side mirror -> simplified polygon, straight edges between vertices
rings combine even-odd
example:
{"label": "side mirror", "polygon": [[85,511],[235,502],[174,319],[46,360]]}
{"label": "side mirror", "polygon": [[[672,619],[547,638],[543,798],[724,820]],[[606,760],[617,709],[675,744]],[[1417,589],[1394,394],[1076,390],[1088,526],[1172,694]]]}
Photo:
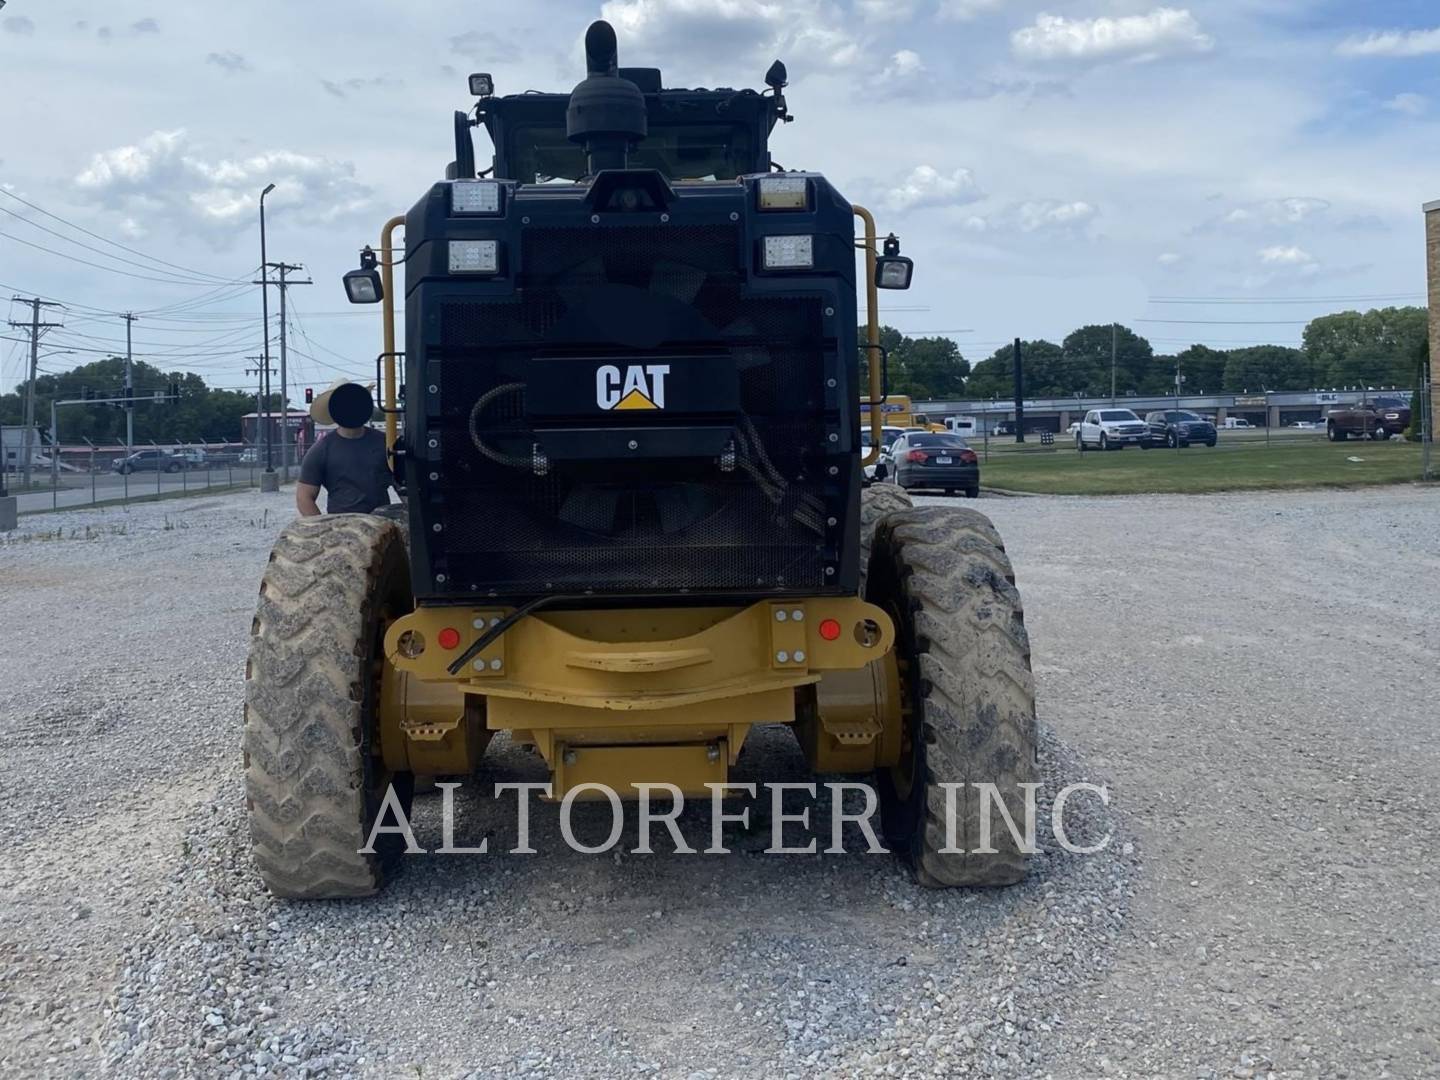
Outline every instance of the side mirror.
{"label": "side mirror", "polygon": [[343,281],[349,303],[357,304],[370,304],[380,302],[384,297],[383,285],[377,265],[377,258],[373,250],[367,246],[361,253],[361,268],[345,273]]}

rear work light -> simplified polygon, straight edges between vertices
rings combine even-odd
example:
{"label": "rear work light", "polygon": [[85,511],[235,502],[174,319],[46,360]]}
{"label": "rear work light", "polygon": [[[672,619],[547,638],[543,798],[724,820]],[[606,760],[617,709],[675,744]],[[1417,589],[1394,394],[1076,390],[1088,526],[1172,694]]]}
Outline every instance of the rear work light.
{"label": "rear work light", "polygon": [[499,271],[499,243],[494,240],[451,240],[448,245],[448,265],[450,273],[468,273],[494,275]]}
{"label": "rear work light", "polygon": [[792,236],[769,236],[764,238],[763,262],[766,270],[787,269],[810,269],[814,266],[813,235],[794,235]]}
{"label": "rear work light", "polygon": [[758,206],[762,211],[803,210],[808,209],[808,199],[809,185],[806,179],[799,177],[768,177],[758,180]]}
{"label": "rear work light", "polygon": [[499,216],[502,211],[502,185],[492,180],[475,180],[471,181],[455,181],[451,186],[451,210],[454,215],[480,216]]}

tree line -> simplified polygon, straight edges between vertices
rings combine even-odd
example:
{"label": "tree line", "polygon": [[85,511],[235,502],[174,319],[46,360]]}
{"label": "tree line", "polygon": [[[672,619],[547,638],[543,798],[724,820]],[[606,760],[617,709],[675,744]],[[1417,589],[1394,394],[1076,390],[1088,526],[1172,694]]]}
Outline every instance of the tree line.
{"label": "tree line", "polygon": [[[177,443],[207,441],[240,441],[243,415],[257,410],[257,394],[210,388],[201,376],[188,372],[167,372],[138,359],[132,366],[135,442]],[[83,400],[87,394],[97,398],[111,398],[123,395],[125,360],[119,356],[86,364],[64,373],[40,375],[35,381],[37,427],[49,430],[52,400]],[[59,412],[60,439],[64,444],[81,443],[87,438],[99,445],[124,443],[126,427],[126,410],[116,405],[99,404],[84,406],[64,406]],[[0,426],[21,426],[28,383],[21,383],[14,392],[0,395]],[[179,385],[177,401],[154,401],[155,394],[167,394],[171,385]],[[280,409],[280,394],[270,394],[270,409]]]}
{"label": "tree line", "polygon": [[[1178,373],[1183,394],[1303,390],[1352,386],[1415,386],[1427,353],[1427,311],[1418,307],[1392,307],[1361,312],[1349,311],[1320,317],[1307,324],[1300,348],[1266,345],[1220,350],[1198,344],[1176,353],[1158,354],[1147,339],[1125,326],[1095,325],[1078,328],[1058,344],[1044,339],[1021,342],[1025,397],[1099,397],[1114,393],[1151,396],[1175,393]],[[1013,398],[1013,346],[1006,345],[972,366],[950,338],[909,338],[888,326],[882,330],[881,343],[888,351],[889,390],[920,400]]]}

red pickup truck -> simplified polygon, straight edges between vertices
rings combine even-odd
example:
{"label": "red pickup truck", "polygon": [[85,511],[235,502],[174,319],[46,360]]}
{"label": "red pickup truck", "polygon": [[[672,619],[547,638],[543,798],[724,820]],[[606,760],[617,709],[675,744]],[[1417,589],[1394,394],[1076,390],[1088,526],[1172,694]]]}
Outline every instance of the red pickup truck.
{"label": "red pickup truck", "polygon": [[1335,406],[1326,417],[1327,438],[1333,442],[1344,441],[1350,437],[1384,440],[1407,429],[1411,419],[1411,407],[1400,398],[1378,397],[1371,400],[1347,406]]}

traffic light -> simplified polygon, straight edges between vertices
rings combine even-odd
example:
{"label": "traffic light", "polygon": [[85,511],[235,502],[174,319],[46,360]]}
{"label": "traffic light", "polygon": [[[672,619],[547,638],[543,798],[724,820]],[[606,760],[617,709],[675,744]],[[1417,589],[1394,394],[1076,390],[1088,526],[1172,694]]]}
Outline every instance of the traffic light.
{"label": "traffic light", "polygon": [[82,395],[82,400],[87,401],[93,400],[94,395],[92,391],[88,386],[84,386],[81,391]]}
{"label": "traffic light", "polygon": [[178,403],[180,395],[180,384],[176,382],[171,382],[168,388],[168,398],[171,404]]}
{"label": "traffic light", "polygon": [[305,402],[308,406],[313,404],[314,396],[314,392],[313,387],[306,387],[304,393]]}
{"label": "traffic light", "polygon": [[127,410],[133,410],[134,388],[130,385],[126,385],[123,390],[123,395],[124,401],[122,407]]}

